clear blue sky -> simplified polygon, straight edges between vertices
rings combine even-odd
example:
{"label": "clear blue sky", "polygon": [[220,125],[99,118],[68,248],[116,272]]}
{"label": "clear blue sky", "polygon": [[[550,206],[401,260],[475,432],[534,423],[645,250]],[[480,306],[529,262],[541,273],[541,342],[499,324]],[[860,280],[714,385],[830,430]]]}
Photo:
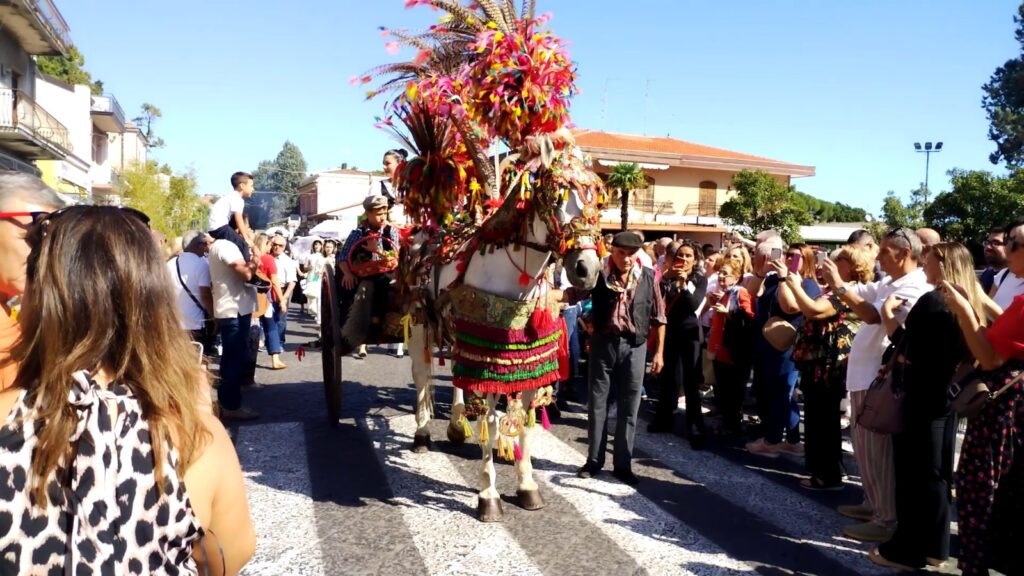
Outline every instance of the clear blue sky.
{"label": "clear blue sky", "polygon": [[[986,160],[993,147],[988,140],[980,88],[998,65],[1020,53],[1013,36],[1017,0],[867,0],[855,2],[779,0],[769,1],[632,0],[628,2],[561,0],[539,0],[537,10],[553,12],[552,30],[570,42],[582,90],[572,106],[573,120],[579,127],[672,137],[816,167],[818,176],[795,180],[799,190],[877,212],[888,189],[904,196],[924,180],[925,157],[913,151],[913,141],[943,140],[944,152],[932,155],[930,187],[935,191],[949,188],[945,172],[951,168],[998,170]],[[194,169],[203,193],[224,193],[233,170],[253,170],[261,159],[273,159],[286,139],[299,145],[311,170],[329,169],[344,163],[374,169],[393,140],[372,126],[384,103],[364,100],[363,89],[350,87],[349,78],[398,57],[387,54],[377,26],[424,28],[438,16],[426,9],[405,10],[403,0],[272,0],[223,1],[56,0],[91,71],[132,115],[144,101],[157,105],[165,114],[155,130],[168,144],[154,156],[178,171]]]}

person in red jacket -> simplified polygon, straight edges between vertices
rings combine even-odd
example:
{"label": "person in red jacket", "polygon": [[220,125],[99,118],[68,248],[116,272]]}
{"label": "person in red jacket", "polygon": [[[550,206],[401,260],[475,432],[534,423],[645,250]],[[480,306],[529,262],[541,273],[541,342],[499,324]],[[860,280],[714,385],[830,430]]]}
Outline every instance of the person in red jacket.
{"label": "person in red jacket", "polygon": [[723,432],[741,433],[742,407],[750,374],[754,344],[752,322],[754,315],[752,296],[739,282],[744,272],[731,260],[723,260],[718,269],[719,291],[707,295],[708,305],[712,309],[711,332],[708,341],[708,352],[712,355],[715,378],[714,393],[718,410],[722,420]]}

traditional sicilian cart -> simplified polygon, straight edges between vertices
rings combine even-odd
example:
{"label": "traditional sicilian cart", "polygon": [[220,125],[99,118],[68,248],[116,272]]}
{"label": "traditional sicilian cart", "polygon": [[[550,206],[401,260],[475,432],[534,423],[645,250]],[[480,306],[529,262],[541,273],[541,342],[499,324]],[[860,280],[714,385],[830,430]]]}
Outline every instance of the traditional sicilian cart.
{"label": "traditional sicilian cart", "polygon": [[[561,40],[547,30],[548,16],[536,17],[532,1],[517,8],[513,0],[477,1],[467,6],[452,0],[406,0],[409,7],[425,5],[444,13],[438,24],[419,34],[383,29],[391,52],[407,46],[417,50],[413,61],[382,66],[354,82],[380,82],[369,96],[387,96],[386,113],[378,125],[393,132],[416,155],[400,166],[394,179],[406,213],[417,225],[401,249],[394,293],[400,305],[398,325],[408,344],[417,391],[417,427],[412,446],[415,451],[429,451],[431,440],[428,425],[432,415],[432,361],[435,348],[450,346],[455,393],[447,433],[449,441],[462,442],[475,435],[482,447],[482,471],[477,513],[483,521],[498,521],[502,515],[491,449],[515,463],[519,504],[530,511],[544,507],[530,464],[531,434],[537,423],[547,423],[543,407],[551,401],[551,385],[559,379],[559,344],[565,333],[558,311],[561,294],[550,285],[550,265],[560,258],[571,283],[582,290],[595,286],[601,263],[597,208],[605,202],[603,185],[567,129],[569,100],[575,93],[575,68]],[[340,385],[340,354],[329,358],[325,349],[325,379],[329,390]],[[510,151],[497,167],[486,151],[501,147]],[[499,201],[501,207],[485,218],[483,207]],[[500,395],[508,396],[505,412],[495,409]],[[327,281],[325,294],[337,286],[334,280]]]}

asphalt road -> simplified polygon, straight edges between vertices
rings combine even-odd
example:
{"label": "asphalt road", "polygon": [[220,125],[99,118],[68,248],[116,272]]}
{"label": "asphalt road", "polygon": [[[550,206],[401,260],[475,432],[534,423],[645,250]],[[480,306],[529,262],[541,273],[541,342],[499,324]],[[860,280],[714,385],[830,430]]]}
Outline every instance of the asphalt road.
{"label": "asphalt road", "polygon": [[[435,366],[437,418],[432,424],[434,451],[424,455],[408,451],[415,427],[412,409],[415,394],[408,357],[399,359],[374,348],[365,360],[344,358],[343,417],[335,428],[326,419],[319,351],[307,350],[301,362],[294,353],[297,345],[313,338],[312,326],[292,308],[284,370],[270,371],[266,355],[261,355],[256,387],[243,390],[245,402],[263,413],[257,421],[229,425],[246,477],[248,494],[258,534],[257,554],[243,573],[252,575],[419,574],[477,575],[784,574],[860,575],[889,573],[867,560],[868,546],[840,536],[845,519],[833,511],[836,505],[859,502],[858,477],[851,476],[846,491],[817,493],[801,489],[802,460],[786,456],[771,460],[745,453],[741,440],[712,439],[706,451],[693,452],[686,441],[676,435],[648,435],[642,422],[638,427],[634,471],[642,480],[634,490],[606,474],[584,481],[574,475],[585,459],[586,433],[583,409],[555,421],[551,430],[539,432],[533,467],[548,507],[531,513],[518,508],[511,497],[504,498],[505,521],[487,525],[474,518],[480,447],[472,442],[456,447],[443,438],[452,393],[448,368]],[[498,489],[505,495],[515,495],[513,467],[500,463]],[[649,418],[650,405],[645,402],[641,417]]]}

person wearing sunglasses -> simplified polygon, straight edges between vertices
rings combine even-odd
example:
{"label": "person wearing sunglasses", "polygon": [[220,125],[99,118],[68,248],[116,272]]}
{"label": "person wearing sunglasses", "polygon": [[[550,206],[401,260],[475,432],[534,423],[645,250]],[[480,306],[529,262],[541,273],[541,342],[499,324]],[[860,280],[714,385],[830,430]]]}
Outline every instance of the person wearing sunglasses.
{"label": "person wearing sunglasses", "polygon": [[25,238],[33,223],[63,206],[63,202],[55,192],[38,178],[25,173],[10,171],[0,171],[0,305],[3,309],[0,315],[0,390],[8,388],[12,384],[18,367],[8,359],[10,349],[20,335],[17,319],[18,303],[25,290],[26,260],[30,250]]}
{"label": "person wearing sunglasses", "polygon": [[9,520],[0,534],[3,573],[34,574],[49,567],[65,573],[205,573],[203,567],[219,568],[215,573],[236,574],[254,553],[255,536],[238,459],[228,434],[212,412],[210,391],[189,336],[182,330],[165,266],[146,225],[130,211],[108,206],[74,206],[44,216],[28,227],[25,293],[20,316],[23,335],[10,354],[20,367],[13,387],[0,392],[0,417],[6,423],[0,433],[0,468],[20,482],[0,482],[0,518]]}

